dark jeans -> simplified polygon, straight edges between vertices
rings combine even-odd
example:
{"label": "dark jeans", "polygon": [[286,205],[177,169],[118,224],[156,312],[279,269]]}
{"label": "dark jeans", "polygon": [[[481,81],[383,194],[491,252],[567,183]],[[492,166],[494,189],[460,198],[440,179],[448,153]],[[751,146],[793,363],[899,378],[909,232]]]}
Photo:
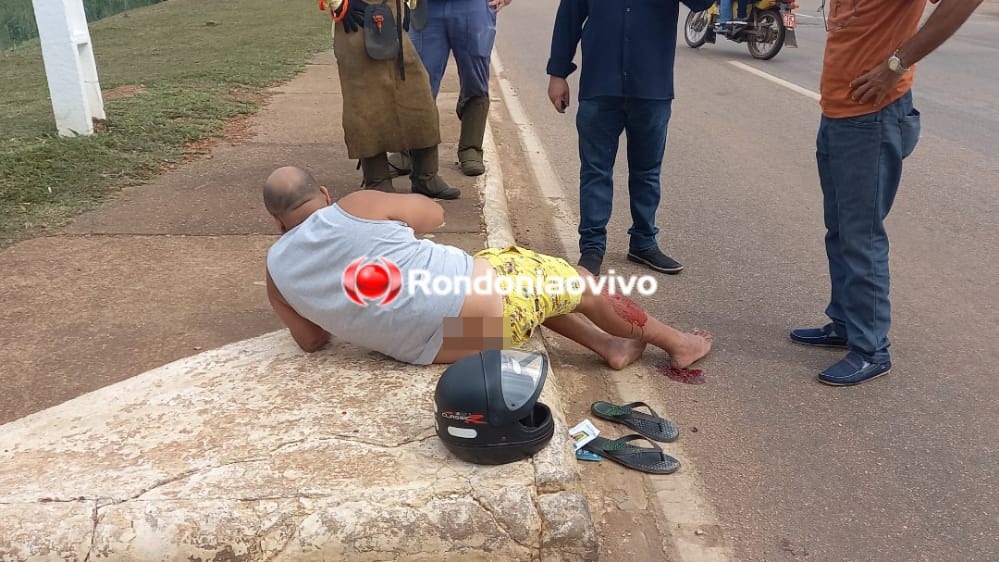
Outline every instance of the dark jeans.
{"label": "dark jeans", "polygon": [[671,100],[652,100],[618,97],[600,97],[591,99],[580,100],[576,118],[581,166],[580,175],[580,252],[595,250],[602,254],[606,251],[606,228],[611,215],[613,194],[613,173],[621,134],[625,131],[627,140],[628,184],[633,225],[628,232],[630,236],[630,250],[639,251],[654,248],[659,230],[655,223],[661,192],[660,180],[662,159],[665,151],[668,124],[671,114]]}
{"label": "dark jeans", "polygon": [[920,114],[914,107],[910,93],[877,112],[851,118],[835,119],[822,117],[817,138],[817,159],[824,204],[825,240],[831,284],[831,299],[826,311],[839,335],[847,337],[850,349],[859,353],[872,363],[890,360],[888,333],[891,321],[889,294],[889,243],[884,223],[896,196],[902,172],[902,161],[915,150],[920,132]]}

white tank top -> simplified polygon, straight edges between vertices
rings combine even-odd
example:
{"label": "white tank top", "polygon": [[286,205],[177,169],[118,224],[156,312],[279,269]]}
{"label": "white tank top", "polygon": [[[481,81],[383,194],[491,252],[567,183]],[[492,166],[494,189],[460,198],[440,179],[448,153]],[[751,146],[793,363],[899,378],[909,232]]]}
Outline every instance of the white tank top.
{"label": "white tank top", "polygon": [[[466,295],[458,289],[437,295],[427,294],[418,283],[408,284],[412,271],[419,270],[451,279],[472,279],[474,258],[462,249],[416,238],[412,229],[402,222],[361,219],[348,214],[335,204],[317,211],[299,225],[283,235],[268,251],[267,268],[281,295],[297,313],[329,332],[337,338],[408,363],[423,365],[432,363],[443,342],[443,318],[458,316]],[[360,266],[379,263],[378,258],[383,258],[397,266],[403,284],[395,300],[383,305],[384,298],[366,298],[356,290],[352,293],[367,305],[362,306],[350,298],[344,286],[344,274],[350,264],[361,258]]]}

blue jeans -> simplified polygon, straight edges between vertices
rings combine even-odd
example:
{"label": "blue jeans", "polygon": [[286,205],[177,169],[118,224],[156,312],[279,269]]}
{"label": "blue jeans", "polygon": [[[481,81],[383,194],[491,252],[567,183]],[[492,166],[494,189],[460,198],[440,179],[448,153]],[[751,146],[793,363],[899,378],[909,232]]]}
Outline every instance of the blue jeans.
{"label": "blue jeans", "polygon": [[496,15],[486,0],[420,0],[429,2],[427,24],[422,30],[410,29],[410,37],[429,75],[433,97],[437,98],[451,52],[453,52],[458,72],[461,90],[459,100],[488,96],[490,60],[496,36]]}
{"label": "blue jeans", "polygon": [[650,100],[620,97],[599,97],[580,100],[576,118],[580,161],[580,252],[591,250],[604,254],[606,247],[606,228],[611,215],[613,194],[613,173],[621,134],[625,131],[627,140],[628,185],[633,226],[629,230],[631,251],[640,251],[655,247],[659,230],[655,223],[661,194],[660,176],[671,110],[672,100]]}
{"label": "blue jeans", "polygon": [[[733,0],[719,0],[719,21],[722,22],[730,21],[733,19],[732,8]],[[738,17],[741,19],[745,19],[747,15],[748,0],[738,0]]]}
{"label": "blue jeans", "polygon": [[898,100],[879,111],[855,117],[836,119],[822,117],[817,138],[817,162],[822,191],[826,232],[825,241],[831,284],[831,297],[826,312],[838,335],[847,337],[850,349],[872,362],[884,362],[890,359],[888,333],[891,322],[889,294],[889,243],[884,224],[895,199],[901,177],[903,160],[915,149],[921,129],[920,113],[913,107],[911,90]]}

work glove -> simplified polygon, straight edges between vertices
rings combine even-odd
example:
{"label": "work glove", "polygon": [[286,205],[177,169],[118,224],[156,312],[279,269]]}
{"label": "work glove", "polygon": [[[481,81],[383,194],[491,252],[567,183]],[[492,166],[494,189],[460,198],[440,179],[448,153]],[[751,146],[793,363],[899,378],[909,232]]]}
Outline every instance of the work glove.
{"label": "work glove", "polygon": [[368,3],[363,0],[350,0],[347,14],[343,20],[344,30],[348,33],[356,32],[364,26],[365,15]]}

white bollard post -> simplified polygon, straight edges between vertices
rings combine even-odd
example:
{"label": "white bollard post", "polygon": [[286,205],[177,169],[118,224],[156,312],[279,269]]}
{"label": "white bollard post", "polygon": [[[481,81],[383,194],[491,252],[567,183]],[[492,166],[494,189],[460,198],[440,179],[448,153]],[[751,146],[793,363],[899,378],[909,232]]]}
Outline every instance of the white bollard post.
{"label": "white bollard post", "polygon": [[94,133],[94,119],[105,120],[103,102],[90,35],[82,0],[32,0],[34,9],[57,129],[61,136],[89,135]]}

